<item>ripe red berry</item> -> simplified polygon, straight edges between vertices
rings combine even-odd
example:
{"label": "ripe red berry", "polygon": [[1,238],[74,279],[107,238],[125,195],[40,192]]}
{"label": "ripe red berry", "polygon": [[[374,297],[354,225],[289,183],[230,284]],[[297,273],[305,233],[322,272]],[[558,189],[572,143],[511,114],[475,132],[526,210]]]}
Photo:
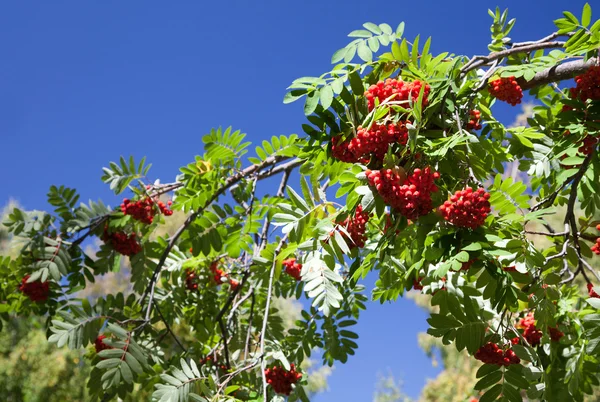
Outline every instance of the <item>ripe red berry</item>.
{"label": "ripe red berry", "polygon": [[[351,250],[357,247],[362,248],[364,245],[367,238],[366,233],[366,223],[370,220],[370,215],[363,211],[362,205],[358,205],[353,216],[348,216],[345,220],[338,224],[338,225],[346,230],[341,232],[342,236]],[[349,238],[347,234],[349,234]]]}
{"label": "ripe red berry", "polygon": [[283,261],[282,264],[285,268],[285,272],[292,277],[297,281],[301,281],[301,276],[302,264],[300,264],[296,262],[296,258],[290,258]]}
{"label": "ripe red berry", "polygon": [[223,271],[222,269],[218,268],[218,261],[213,261],[210,266],[210,269],[213,275],[213,279],[216,284],[218,285],[222,284],[227,280],[228,274]]}
{"label": "ripe red berry", "polygon": [[468,123],[467,124],[467,130],[479,130],[483,127],[480,123],[480,118],[481,114],[480,111],[476,110],[472,110],[469,112],[470,118],[470,119]]}
{"label": "ripe red berry", "polygon": [[103,350],[110,349],[112,349],[113,348],[102,341],[107,338],[105,335],[99,335],[96,339],[94,343],[95,347],[96,353],[98,353]]}
{"label": "ripe red berry", "polygon": [[31,301],[36,302],[43,302],[47,300],[50,292],[49,286],[48,282],[35,281],[28,283],[27,282],[31,275],[26,275],[22,280],[20,285],[19,290],[28,297]]}
{"label": "ripe red berry", "polygon": [[420,277],[413,280],[413,289],[417,290],[421,290],[423,289],[423,285],[421,283],[422,277]]}
{"label": "ripe red berry", "polygon": [[518,84],[514,76],[509,77],[505,77],[494,80],[490,82],[488,89],[491,95],[499,100],[504,101],[514,106],[521,103],[521,100],[523,96],[523,93],[521,88]]}
{"label": "ripe red berry", "polygon": [[[153,218],[156,213],[154,206],[155,202],[150,198],[149,197],[133,202],[125,197],[121,205],[121,210],[124,215],[130,215],[134,219],[146,224],[150,224],[153,222]],[[159,210],[163,215],[168,216],[172,215],[173,211],[169,209],[163,202],[158,200],[156,204]]]}
{"label": "ripe red berry", "polygon": [[472,259],[466,262],[462,263],[461,270],[464,271],[468,271],[473,263],[478,259]]}
{"label": "ripe red berry", "polygon": [[[384,81],[380,81],[376,84],[370,86],[365,93],[365,98],[367,99],[369,111],[371,111],[375,106],[375,99],[380,103],[385,101],[400,102],[399,105],[406,109],[410,107],[408,100],[412,99],[413,102],[417,100],[423,84],[419,79],[409,83],[400,80],[389,78]],[[428,84],[424,84],[422,106],[425,107],[428,103],[428,96],[430,91],[430,87]]]}
{"label": "ripe red berry", "polygon": [[431,193],[438,191],[438,189],[434,182],[440,175],[436,172],[432,172],[430,167],[426,167],[424,170],[418,169],[414,169],[413,174],[405,179],[395,170],[387,169],[376,171],[367,170],[366,175],[370,185],[376,189],[385,202],[404,216],[409,219],[414,220],[421,216],[428,214],[432,209]]}
{"label": "ripe red berry", "polygon": [[107,228],[105,226],[104,233],[102,239],[105,243],[111,246],[114,250],[123,255],[130,256],[134,255],[140,252],[142,249],[141,245],[137,242],[136,238],[136,234],[134,233],[128,235],[123,232],[119,232],[109,233]]}
{"label": "ripe red berry", "polygon": [[543,334],[540,330],[535,327],[535,321],[533,313],[529,312],[526,316],[518,321],[517,328],[523,329],[523,336],[531,346],[536,346],[540,344]]}
{"label": "ripe red berry", "polygon": [[501,366],[508,366],[512,364],[520,364],[520,359],[516,355],[513,350],[509,348],[505,351],[498,346],[498,345],[494,343],[489,342],[479,348],[475,354],[475,358],[487,364],[495,364]]}
{"label": "ripe red berry", "polygon": [[186,269],[185,274],[185,279],[186,287],[188,290],[195,291],[198,289],[197,276],[197,274],[193,271],[189,269]]}
{"label": "ripe red berry", "polygon": [[564,335],[564,333],[557,328],[555,327],[548,327],[549,334],[552,341],[557,342],[561,341],[560,340]]}
{"label": "ripe red berry", "polygon": [[353,163],[360,162],[367,163],[372,156],[381,161],[383,160],[390,144],[398,143],[404,146],[408,140],[408,130],[406,126],[407,121],[400,121],[394,124],[373,124],[369,130],[359,126],[356,132],[356,136],[343,141],[340,136],[333,137],[332,142],[332,153],[333,157],[341,161]]}
{"label": "ripe red berry", "polygon": [[600,66],[591,66],[584,74],[580,75],[575,78],[576,86],[575,88],[571,88],[570,92],[571,98],[580,100],[584,102],[589,99],[594,100],[600,100]]}
{"label": "ripe red berry", "polygon": [[286,371],[283,367],[277,366],[265,369],[265,375],[268,383],[273,389],[276,394],[289,395],[292,391],[292,385],[301,380],[303,374],[297,372],[294,364],[290,364],[290,371]]}
{"label": "ripe red berry", "polygon": [[590,298],[600,298],[600,295],[594,290],[594,286],[592,283],[588,283],[587,285],[588,293]]}
{"label": "ripe red berry", "polygon": [[470,186],[462,190],[457,191],[439,208],[443,218],[456,226],[475,229],[483,224],[487,216],[491,211],[489,200],[490,194],[486,193],[484,189],[480,188],[474,192]]}
{"label": "ripe red berry", "polygon": [[240,282],[234,279],[230,279],[229,283],[232,291],[236,291],[240,286]]}

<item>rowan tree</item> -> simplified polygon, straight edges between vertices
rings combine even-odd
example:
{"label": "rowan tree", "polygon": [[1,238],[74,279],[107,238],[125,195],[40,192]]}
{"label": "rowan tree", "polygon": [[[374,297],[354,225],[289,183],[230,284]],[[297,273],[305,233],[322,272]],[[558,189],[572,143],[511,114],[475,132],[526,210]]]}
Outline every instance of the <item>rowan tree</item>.
{"label": "rowan tree", "polygon": [[[123,157],[104,168],[102,180],[124,200],[114,208],[97,201],[79,205],[76,189],[53,185],[47,196],[53,212],[13,210],[5,223],[20,253],[0,259],[2,316],[39,314],[47,318],[49,342],[72,349],[89,348],[92,365],[88,383],[90,398],[106,400],[152,389],[156,401],[213,400],[274,401],[308,399],[304,387],[308,377],[299,367],[319,348],[325,365],[351,360],[359,343],[353,330],[368,297],[361,282],[369,273],[379,277],[370,297],[382,303],[396,300],[412,288],[428,296],[436,311],[430,315],[428,333],[483,363],[476,373],[480,401],[538,399],[552,401],[581,400],[599,385],[600,351],[599,274],[589,262],[600,252],[600,224],[593,218],[600,203],[598,144],[600,113],[600,20],[592,24],[591,7],[586,4],[579,18],[568,11],[554,22],[558,30],[543,38],[517,43],[508,36],[516,20],[508,20],[507,11],[490,11],[492,38],[487,55],[468,57],[448,53],[430,54],[431,39],[403,38],[404,25],[368,24],[348,35],[354,40],[332,56],[333,69],[317,77],[301,77],[291,84],[284,103],[304,98],[305,134],[274,137],[256,146],[252,154],[242,131],[216,128],[204,137],[205,153],[181,168],[175,182],[163,184],[149,179],[149,163]],[[117,270],[123,258],[130,260],[132,293],[114,293],[93,302],[73,295],[103,274]],[[526,126],[506,127],[493,113],[495,103],[521,104],[525,90],[536,104]],[[272,302],[277,297],[311,300],[295,328],[286,329]],[[175,232],[156,234],[175,210],[187,216]],[[510,162],[531,178],[527,183],[501,175]],[[266,195],[258,186],[273,176],[281,177],[277,192]],[[85,252],[86,240],[96,238],[102,243],[94,257]],[[531,233],[547,238],[547,246],[539,247],[530,237]],[[548,223],[563,208],[560,228]],[[189,331],[184,339],[172,329],[176,325]],[[293,171],[298,171],[297,185],[287,185]]]}

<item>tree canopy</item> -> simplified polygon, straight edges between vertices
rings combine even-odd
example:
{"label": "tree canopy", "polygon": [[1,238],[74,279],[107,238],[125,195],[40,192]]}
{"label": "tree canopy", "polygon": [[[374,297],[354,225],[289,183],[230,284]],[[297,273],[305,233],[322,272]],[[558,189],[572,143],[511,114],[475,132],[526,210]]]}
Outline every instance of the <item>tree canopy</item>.
{"label": "tree canopy", "polygon": [[[411,290],[421,293],[431,311],[428,334],[453,347],[467,367],[478,361],[473,390],[456,389],[478,401],[582,400],[598,388],[600,369],[600,276],[593,258],[600,254],[600,161],[597,154],[600,129],[600,20],[594,21],[588,4],[576,15],[568,11],[554,21],[557,30],[542,38],[517,43],[508,36],[516,21],[508,18],[508,11],[490,10],[492,38],[485,55],[431,54],[431,38],[404,38],[404,25],[366,23],[348,35],[353,41],[332,55],[333,69],[317,77],[301,77],[292,82],[283,102],[304,101],[303,134],[280,135],[253,146],[239,129],[215,128],[203,137],[204,153],[179,169],[175,182],[151,181],[149,162],[123,157],[103,168],[102,181],[124,199],[115,209],[99,201],[80,203],[76,189],[53,185],[48,192],[49,211],[11,210],[4,223],[10,235],[10,252],[0,257],[0,325],[9,325],[12,317],[36,315],[44,318],[49,343],[75,350],[87,348],[91,364],[86,391],[92,401],[148,395],[155,401],[279,401],[310,400],[308,359],[318,356],[324,365],[350,362],[359,344],[354,328],[369,298],[383,303],[397,300]],[[526,123],[509,127],[494,117],[494,103],[521,104],[525,90],[535,105]],[[130,268],[125,289],[95,298],[79,293],[107,274],[121,271],[125,260]],[[278,308],[280,298],[308,301],[293,326]],[[377,275],[376,287],[368,295],[362,282],[367,275]],[[263,179],[279,178],[278,190],[271,192]],[[522,174],[505,175],[509,167]],[[179,215],[180,225],[168,224]]]}

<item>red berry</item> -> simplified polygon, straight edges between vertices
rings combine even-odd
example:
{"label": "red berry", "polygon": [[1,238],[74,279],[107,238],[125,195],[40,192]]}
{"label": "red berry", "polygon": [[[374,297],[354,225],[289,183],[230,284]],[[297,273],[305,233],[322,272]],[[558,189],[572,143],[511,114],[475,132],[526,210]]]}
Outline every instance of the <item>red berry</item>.
{"label": "red berry", "polygon": [[468,123],[467,124],[467,130],[478,130],[482,128],[482,126],[480,123],[480,111],[476,110],[472,110],[469,112],[470,118],[470,119]]}
{"label": "red berry", "polygon": [[584,102],[589,99],[594,100],[600,100],[600,66],[592,66],[583,74],[575,77],[576,87],[571,89],[570,92],[571,98],[580,100]]}
{"label": "red berry", "polygon": [[357,129],[355,137],[342,141],[340,136],[333,137],[332,142],[332,155],[339,160],[352,163],[359,162],[367,163],[370,159],[372,154],[378,160],[382,161],[387,151],[390,144],[398,143],[404,146],[408,140],[408,130],[406,126],[407,121],[399,121],[398,123],[385,125],[376,123],[368,130],[360,126]]}
{"label": "red berry", "polygon": [[445,202],[439,209],[444,219],[456,226],[475,229],[483,224],[487,216],[491,211],[491,207],[489,201],[490,195],[481,188],[473,192],[472,187],[468,187],[463,190],[456,191],[454,195],[450,197],[450,200]]}
{"label": "red berry", "polygon": [[557,342],[561,341],[560,340],[564,335],[564,333],[557,328],[553,327],[548,327],[549,334],[552,341]]}
{"label": "red berry", "polygon": [[49,286],[48,282],[35,281],[28,283],[27,282],[31,275],[26,275],[22,280],[20,285],[19,290],[28,297],[31,301],[36,302],[43,302],[47,300],[50,292]]}
{"label": "red berry", "polygon": [[600,298],[600,295],[594,290],[594,286],[592,283],[588,283],[587,285],[588,293],[590,298]]}
{"label": "red berry", "polygon": [[103,350],[110,349],[112,349],[113,348],[102,341],[107,338],[105,335],[99,335],[96,339],[94,344],[95,346],[96,353],[98,353]]}
{"label": "red berry", "polygon": [[276,366],[265,369],[265,374],[268,384],[273,388],[274,392],[278,394],[289,395],[292,391],[292,385],[298,382],[302,378],[302,374],[296,371],[294,364],[290,364],[290,370],[288,371],[282,367]]}
{"label": "red berry", "polygon": [[136,238],[136,234],[134,233],[128,235],[123,232],[119,232],[109,233],[107,228],[105,227],[104,233],[102,239],[105,243],[111,246],[114,250],[123,255],[130,256],[134,255],[140,252],[142,249],[141,245],[137,242]]}
{"label": "red berry", "polygon": [[[423,84],[420,80],[416,80],[410,83],[395,79],[389,78],[384,81],[380,81],[376,84],[370,86],[366,91],[364,95],[367,100],[370,112],[375,106],[376,98],[380,104],[385,101],[394,102],[407,110],[410,106],[408,100],[412,99],[413,102],[417,100]],[[428,84],[424,84],[424,90],[422,104],[423,107],[427,106],[430,87]]]}
{"label": "red berry", "polygon": [[218,261],[213,261],[210,266],[210,269],[213,275],[214,282],[218,285],[223,284],[226,280],[228,276],[229,275],[222,270],[222,269],[218,268]]}
{"label": "red berry", "polygon": [[[146,224],[151,224],[156,211],[154,207],[155,202],[151,198],[147,197],[147,198],[133,202],[128,199],[124,199],[121,205],[121,210],[124,215],[130,215],[134,219]],[[161,201],[156,201],[159,210],[163,215],[168,216],[172,215],[173,211],[167,208],[167,206]],[[169,201],[169,205],[171,205],[171,201]]]}
{"label": "red berry", "polygon": [[283,261],[282,264],[285,268],[285,272],[292,277],[297,281],[301,281],[301,276],[302,264],[300,264],[296,262],[296,258],[290,258]]}
{"label": "red berry", "polygon": [[476,359],[488,364],[495,364],[501,366],[508,366],[512,364],[520,364],[520,359],[516,355],[512,349],[508,348],[505,352],[495,343],[489,342],[479,348],[475,354]]}
{"label": "red berry", "polygon": [[431,193],[438,191],[438,187],[434,184],[434,180],[439,177],[439,173],[431,171],[430,167],[426,167],[422,172],[421,169],[414,169],[413,174],[405,179],[396,171],[391,169],[386,169],[378,171],[367,170],[366,173],[369,184],[375,188],[383,199],[385,203],[389,205],[407,218],[413,220],[421,216],[428,214],[432,209]]}
{"label": "red berry", "polygon": [[514,106],[521,103],[521,100],[523,96],[523,93],[521,88],[518,84],[514,76],[506,77],[500,78],[490,82],[488,89],[491,95],[499,100],[504,101]]}
{"label": "red berry", "polygon": [[[345,232],[341,231],[341,234],[350,249],[353,249],[357,247],[362,248],[364,245],[367,238],[366,233],[366,223],[370,220],[370,215],[362,210],[362,206],[358,205],[353,217],[348,216],[345,220],[338,224],[339,226],[344,228]],[[346,231],[350,236],[350,237],[345,233]]]}
{"label": "red berry", "polygon": [[519,321],[517,325],[517,328],[523,329],[523,336],[531,346],[536,346],[540,344],[543,334],[540,330],[536,328],[533,313],[529,312],[526,316]]}

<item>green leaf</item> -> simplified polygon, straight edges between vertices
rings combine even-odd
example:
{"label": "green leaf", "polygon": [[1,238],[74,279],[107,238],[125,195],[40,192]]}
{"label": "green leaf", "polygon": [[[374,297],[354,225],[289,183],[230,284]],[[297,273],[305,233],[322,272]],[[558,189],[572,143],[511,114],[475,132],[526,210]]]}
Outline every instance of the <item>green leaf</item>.
{"label": "green leaf", "polygon": [[583,8],[581,20],[581,26],[586,27],[590,24],[592,15],[592,11],[590,5],[586,2]]}
{"label": "green leaf", "polygon": [[312,114],[316,109],[318,105],[319,101],[319,92],[317,91],[313,91],[307,95],[304,108],[304,114],[307,116]]}
{"label": "green leaf", "polygon": [[324,109],[328,109],[331,105],[333,98],[333,91],[331,86],[323,86],[319,91],[319,96],[321,104]]}

